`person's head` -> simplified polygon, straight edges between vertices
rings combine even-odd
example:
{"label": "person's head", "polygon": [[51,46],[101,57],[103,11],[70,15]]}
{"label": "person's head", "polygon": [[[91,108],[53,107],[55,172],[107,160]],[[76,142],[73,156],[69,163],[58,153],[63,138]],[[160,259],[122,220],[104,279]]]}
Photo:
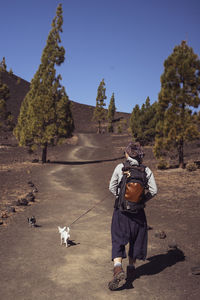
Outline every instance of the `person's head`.
{"label": "person's head", "polygon": [[125,149],[125,154],[126,158],[130,157],[137,160],[137,161],[141,163],[142,160],[144,156],[144,152],[139,142],[130,142]]}

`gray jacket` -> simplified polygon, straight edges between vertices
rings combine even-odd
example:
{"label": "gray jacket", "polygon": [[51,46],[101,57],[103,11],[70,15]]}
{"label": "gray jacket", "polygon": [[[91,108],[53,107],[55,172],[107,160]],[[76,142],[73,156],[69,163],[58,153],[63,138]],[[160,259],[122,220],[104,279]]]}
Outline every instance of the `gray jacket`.
{"label": "gray jacket", "polygon": [[[110,181],[109,188],[110,192],[116,196],[119,192],[118,188],[118,184],[119,184],[123,176],[122,167],[123,169],[123,163],[119,163],[115,168]],[[145,169],[147,176],[148,194],[148,200],[157,194],[157,187],[154,176],[151,170],[147,167]],[[127,160],[130,162],[131,165],[139,165],[138,161],[130,157],[129,156]]]}

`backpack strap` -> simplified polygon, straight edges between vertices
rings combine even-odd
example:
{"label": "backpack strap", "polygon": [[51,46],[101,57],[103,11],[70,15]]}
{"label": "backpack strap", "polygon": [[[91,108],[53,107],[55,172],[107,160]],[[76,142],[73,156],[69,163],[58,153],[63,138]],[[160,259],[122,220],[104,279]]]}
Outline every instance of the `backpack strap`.
{"label": "backpack strap", "polygon": [[[119,195],[118,190],[120,189],[121,191],[121,188],[122,184],[125,179],[125,174],[123,174],[123,175],[120,182],[118,184],[117,189],[117,193],[115,201],[114,208],[118,208],[119,206]],[[125,166],[126,163],[129,163],[127,161],[125,162],[123,162],[122,173],[123,171],[123,170]]]}
{"label": "backpack strap", "polygon": [[136,169],[142,172],[146,171],[145,170],[146,166],[141,164],[137,165],[131,165],[127,160],[124,164],[123,162],[124,167],[122,169],[123,173],[125,171],[127,171],[131,169]]}

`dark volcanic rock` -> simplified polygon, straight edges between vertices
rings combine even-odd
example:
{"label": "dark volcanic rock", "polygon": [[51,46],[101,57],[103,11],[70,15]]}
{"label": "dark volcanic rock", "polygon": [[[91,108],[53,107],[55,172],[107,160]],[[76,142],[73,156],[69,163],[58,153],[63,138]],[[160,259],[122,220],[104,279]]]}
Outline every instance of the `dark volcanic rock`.
{"label": "dark volcanic rock", "polygon": [[32,192],[35,193],[39,192],[38,191],[38,190],[35,186]]}
{"label": "dark volcanic rock", "polygon": [[35,201],[35,197],[33,193],[31,192],[27,194],[25,198],[29,203],[30,201],[33,202]]}
{"label": "dark volcanic rock", "polygon": [[[12,213],[16,212],[15,207],[11,206],[9,206],[5,209],[7,209],[8,213]],[[16,205],[16,204],[15,203],[15,205]]]}
{"label": "dark volcanic rock", "polygon": [[166,237],[166,233],[163,231],[158,231],[155,233],[155,237],[162,239],[165,239]]}
{"label": "dark volcanic rock", "polygon": [[197,265],[191,268],[191,271],[193,275],[200,275],[200,264]]}
{"label": "dark volcanic rock", "polygon": [[6,211],[3,211],[1,214],[1,218],[4,219],[8,218],[8,215]]}
{"label": "dark volcanic rock", "polygon": [[178,247],[177,243],[173,241],[174,242],[170,242],[168,245],[169,248],[172,249],[177,249]]}
{"label": "dark volcanic rock", "polygon": [[39,161],[39,159],[34,159],[33,158],[32,163],[38,163]]}
{"label": "dark volcanic rock", "polygon": [[153,227],[152,227],[148,225],[147,226],[147,230],[153,230]]}
{"label": "dark volcanic rock", "polygon": [[20,198],[22,199],[18,199],[17,204],[19,206],[27,206],[28,204],[28,202],[26,198]]}

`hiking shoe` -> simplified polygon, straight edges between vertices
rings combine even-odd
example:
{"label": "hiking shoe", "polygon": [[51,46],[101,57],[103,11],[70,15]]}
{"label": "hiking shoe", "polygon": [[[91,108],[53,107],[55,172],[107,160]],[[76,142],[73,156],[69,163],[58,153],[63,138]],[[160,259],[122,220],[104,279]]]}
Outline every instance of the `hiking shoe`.
{"label": "hiking shoe", "polygon": [[124,280],[125,278],[125,272],[124,272],[122,267],[121,266],[118,266],[114,267],[113,275],[113,279],[109,282],[108,286],[110,290],[116,290],[118,288],[120,281]]}

